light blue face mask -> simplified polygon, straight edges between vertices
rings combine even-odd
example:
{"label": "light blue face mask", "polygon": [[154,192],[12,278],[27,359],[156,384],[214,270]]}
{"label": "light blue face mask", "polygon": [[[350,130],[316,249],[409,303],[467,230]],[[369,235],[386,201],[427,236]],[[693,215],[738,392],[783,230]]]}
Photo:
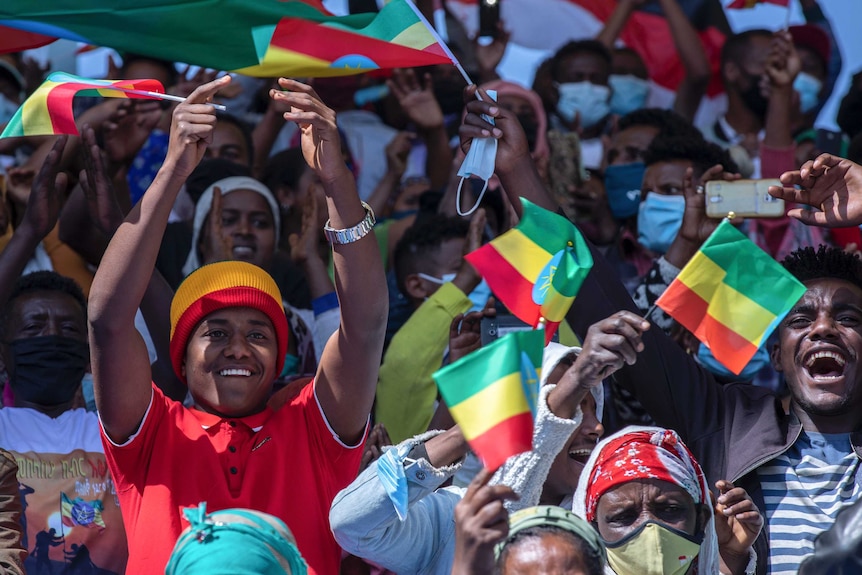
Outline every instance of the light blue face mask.
{"label": "light blue face mask", "polygon": [[[484,279],[468,294],[468,298],[473,302],[473,305],[467,313],[483,310],[488,300],[492,294],[491,290]],[[422,273],[417,273],[418,276],[426,280],[440,285],[453,281],[457,275],[454,273],[445,274],[439,278]]]}
{"label": "light blue face mask", "polygon": [[800,95],[800,109],[804,114],[814,109],[819,104],[819,95],[822,88],[822,82],[811,75],[801,71],[794,80],[793,88]]}
{"label": "light blue face mask", "polygon": [[685,208],[685,197],[677,195],[665,195],[652,192],[648,192],[645,199],[640,203],[638,210],[638,240],[640,244],[654,253],[663,254],[667,251],[680,229]]}
{"label": "light blue face mask", "polygon": [[589,128],[595,125],[610,113],[610,99],[611,91],[609,87],[585,82],[565,83],[557,85],[559,96],[557,111],[566,122],[572,122],[578,114],[581,128]]}
{"label": "light blue face mask", "polygon": [[696,356],[696,360],[703,368],[726,381],[750,381],[766,366],[770,364],[770,358],[768,352],[762,347],[758,349],[753,357],[743,369],[739,375],[735,374],[728,369],[715,358],[710,349],[701,343]]}
{"label": "light blue face mask", "polygon": [[626,164],[610,165],[606,168],[604,179],[607,199],[613,216],[617,219],[623,219],[633,216],[638,213],[638,207],[640,203],[641,187],[646,167],[643,162],[635,162]]}
{"label": "light blue face mask", "polygon": [[624,115],[644,107],[650,90],[650,86],[649,81],[630,75],[611,75],[609,78],[609,85],[612,91],[610,103],[610,111],[615,114]]}
{"label": "light blue face mask", "polygon": [[[480,138],[473,138],[469,149],[457,173],[460,179],[456,195],[456,210],[459,216],[467,216],[471,214],[478,208],[487,189],[488,181],[494,174],[498,140],[491,136]],[[475,203],[471,209],[465,212],[461,211],[461,190],[465,179],[476,176],[484,181],[484,185]],[[496,90],[488,90],[487,93],[492,100],[496,102]],[[483,114],[482,118],[494,125],[493,118]]]}

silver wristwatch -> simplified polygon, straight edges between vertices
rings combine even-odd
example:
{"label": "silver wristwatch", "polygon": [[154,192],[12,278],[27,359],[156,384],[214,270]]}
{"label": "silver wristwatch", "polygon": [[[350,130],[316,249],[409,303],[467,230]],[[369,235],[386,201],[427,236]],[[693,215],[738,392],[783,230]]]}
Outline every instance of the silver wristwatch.
{"label": "silver wristwatch", "polygon": [[356,225],[345,229],[335,229],[330,226],[330,220],[327,220],[323,228],[325,237],[332,244],[348,244],[357,241],[367,235],[373,228],[376,222],[375,216],[371,207],[365,202],[361,202],[366,214],[365,218]]}

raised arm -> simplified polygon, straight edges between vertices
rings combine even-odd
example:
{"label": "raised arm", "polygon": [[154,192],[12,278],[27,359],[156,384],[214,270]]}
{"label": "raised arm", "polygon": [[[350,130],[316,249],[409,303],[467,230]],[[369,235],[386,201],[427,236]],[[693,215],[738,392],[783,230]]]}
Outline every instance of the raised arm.
{"label": "raised arm", "polygon": [[200,161],[211,138],[216,121],[214,107],[205,104],[218,90],[229,83],[230,77],[226,76],[199,87],[173,111],[169,148],[165,161],[145,195],[120,225],[109,244],[93,282],[89,302],[90,344],[96,402],[106,434],[114,442],[123,443],[137,430],[149,405],[151,394],[151,372],[145,345],[134,325],[134,318],[152,274],[160,244],[174,200],[185,180]]}
{"label": "raised arm", "polygon": [[673,109],[684,117],[691,121],[694,117],[709,83],[711,72],[710,64],[702,43],[694,27],[677,0],[658,0],[669,26],[672,38],[681,62],[685,70],[685,75],[678,87]]}
{"label": "raised arm", "polygon": [[[340,327],[327,344],[323,352],[315,379],[315,392],[328,422],[343,442],[353,444],[361,439],[373,402],[383,345],[388,309],[387,292],[381,257],[372,231],[352,243],[332,245],[336,292],[340,301],[341,315]],[[286,120],[295,121],[301,129],[301,145],[304,157],[321,181],[326,195],[330,227],[338,230],[350,228],[362,222],[366,215],[358,195],[355,181],[344,161],[334,111],[327,107],[309,85],[283,78],[278,81],[284,91],[271,90],[271,97],[288,103],[292,109],[284,115]]]}

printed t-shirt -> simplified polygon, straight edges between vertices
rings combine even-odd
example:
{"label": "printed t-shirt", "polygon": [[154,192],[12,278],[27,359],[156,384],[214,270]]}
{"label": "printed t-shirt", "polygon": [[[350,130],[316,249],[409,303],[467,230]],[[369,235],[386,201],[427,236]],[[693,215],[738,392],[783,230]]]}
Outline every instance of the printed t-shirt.
{"label": "printed t-shirt", "polygon": [[115,480],[129,542],[128,575],[149,574],[163,571],[178,536],[188,525],[181,510],[206,502],[208,512],[229,508],[248,508],[266,512],[283,519],[293,532],[299,549],[309,566],[309,574],[338,575],[341,552],[331,533],[328,520],[330,506],[335,495],[356,477],[364,440],[352,448],[340,442],[324,417],[311,385],[306,385],[297,396],[277,409],[269,407],[261,413],[243,418],[227,419],[188,408],[166,397],[154,385],[151,403],[138,432],[121,446],[113,443],[102,433],[108,463]]}
{"label": "printed t-shirt", "polygon": [[0,410],[0,444],[15,457],[18,467],[19,492],[24,512],[22,523],[24,534],[23,546],[30,553],[25,562],[28,573],[52,572],[73,574],[96,573],[124,573],[127,556],[126,540],[118,501],[103,451],[97,414],[81,409],[68,410],[54,419],[34,409],[7,407]]}

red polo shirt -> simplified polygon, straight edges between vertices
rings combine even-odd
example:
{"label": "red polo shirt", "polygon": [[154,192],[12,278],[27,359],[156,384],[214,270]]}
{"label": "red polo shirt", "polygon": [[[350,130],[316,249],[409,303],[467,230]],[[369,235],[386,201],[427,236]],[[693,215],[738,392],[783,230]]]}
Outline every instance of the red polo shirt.
{"label": "red polo shirt", "polygon": [[152,401],[138,432],[122,446],[115,445],[102,433],[106,457],[114,479],[129,545],[128,575],[163,573],[178,536],[187,525],[181,510],[206,502],[208,511],[239,507],[263,511],[283,519],[295,536],[299,550],[309,565],[309,572],[321,575],[338,575],[341,552],[331,533],[328,520],[330,505],[335,495],[356,477],[362,452],[361,445],[349,447],[340,442],[326,421],[311,386],[307,384],[297,396],[276,410],[268,408],[262,413],[245,418],[225,419],[185,407],[167,398],[154,385]]}

